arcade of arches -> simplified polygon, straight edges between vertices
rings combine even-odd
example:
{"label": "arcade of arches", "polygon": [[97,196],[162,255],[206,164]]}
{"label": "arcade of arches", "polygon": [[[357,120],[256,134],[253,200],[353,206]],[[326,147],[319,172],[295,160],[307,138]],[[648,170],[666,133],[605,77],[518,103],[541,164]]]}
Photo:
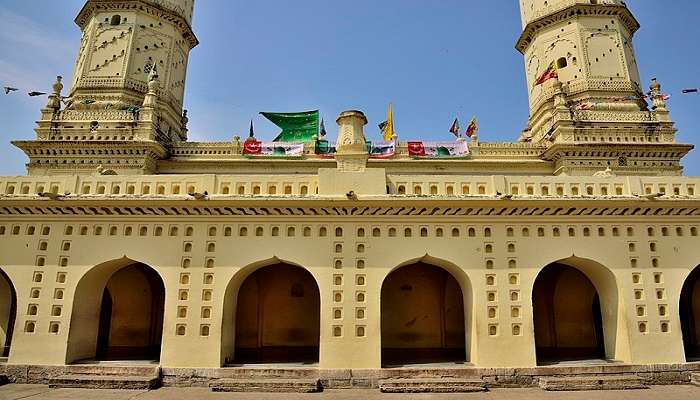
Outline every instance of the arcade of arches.
{"label": "arcade of arches", "polygon": [[681,293],[680,306],[680,311],[683,339],[686,358],[687,362],[696,361],[700,361],[700,266],[697,266],[692,272],[685,282]]}
{"label": "arcade of arches", "polygon": [[381,323],[382,365],[387,366],[443,362],[465,362],[466,355],[465,342],[465,318],[464,297],[458,281],[447,271],[439,267],[423,263],[418,263],[394,270],[384,281],[381,292]]}
{"label": "arcade of arches", "polygon": [[259,363],[282,362],[311,364],[319,362],[320,321],[320,298],[319,289],[313,276],[303,268],[284,264],[277,264],[258,269],[246,278],[238,291],[235,313],[235,351],[232,363]]}
{"label": "arcade of arches", "polygon": [[[82,360],[158,360],[161,346],[165,297],[164,283],[156,270],[144,264],[125,259],[98,265],[85,274],[76,288],[68,342],[67,364]],[[228,304],[230,350],[224,360],[229,364],[282,363],[316,364],[319,360],[321,304],[319,288],[314,277],[305,268],[276,262],[237,277],[227,293],[234,301]],[[415,364],[469,362],[469,331],[468,319],[471,309],[469,288],[446,269],[422,261],[395,270],[386,277],[381,288],[381,364],[388,367]],[[539,365],[563,361],[614,359],[617,310],[617,289],[614,278],[608,269],[591,261],[571,258],[548,265],[539,272],[533,286],[532,305],[536,359]],[[686,278],[680,298],[680,318],[686,361],[700,361],[700,265]],[[8,276],[0,270],[0,341],[4,358],[9,353],[16,312],[16,297],[13,285]],[[227,339],[222,337],[222,350]]]}
{"label": "arcade of arches", "polygon": [[87,359],[106,360],[159,360],[162,338],[165,295],[164,284],[157,272],[145,264],[131,263],[122,266],[110,263],[93,268],[81,281],[76,291],[68,348],[69,362]]}

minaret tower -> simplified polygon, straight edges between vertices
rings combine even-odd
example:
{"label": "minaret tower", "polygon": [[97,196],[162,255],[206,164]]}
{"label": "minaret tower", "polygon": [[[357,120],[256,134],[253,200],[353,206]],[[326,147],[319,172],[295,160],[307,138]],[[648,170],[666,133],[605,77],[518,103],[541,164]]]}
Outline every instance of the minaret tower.
{"label": "minaret tower", "polygon": [[[38,122],[37,141],[15,143],[30,156],[29,173],[61,174],[71,173],[96,163],[109,170],[133,173],[155,173],[155,160],[166,155],[168,144],[187,140],[186,113],[183,107],[187,66],[190,52],[198,43],[191,26],[194,0],[88,0],[74,21],[83,31],[72,80],[65,85],[70,87],[68,94],[61,93],[62,85],[59,78],[54,86],[54,91]],[[34,160],[36,147],[49,147],[54,150],[65,145],[69,140],[72,146],[87,147],[82,154],[93,154],[92,148],[108,147],[119,148],[151,146],[147,157],[139,161],[131,160],[113,168],[104,164],[106,160],[60,160]],[[157,87],[157,92],[148,94],[150,88]]]}
{"label": "minaret tower", "polygon": [[[589,174],[609,167],[621,173],[678,175],[682,170],[678,161],[690,149],[683,145],[659,159],[634,159],[634,157],[657,157],[652,144],[675,145],[675,130],[671,121],[658,83],[653,83],[649,98],[642,89],[633,43],[633,35],[641,26],[622,0],[520,0],[523,31],[515,47],[524,55],[530,111],[527,129],[523,132],[520,141],[550,145],[547,156],[557,163],[555,174]],[[538,85],[537,81],[552,63],[556,66],[558,77]],[[574,143],[588,151],[581,151],[581,158],[574,159],[576,152],[560,150]],[[628,144],[624,149],[610,149],[614,145]],[[600,155],[601,159],[591,160],[590,154]]]}

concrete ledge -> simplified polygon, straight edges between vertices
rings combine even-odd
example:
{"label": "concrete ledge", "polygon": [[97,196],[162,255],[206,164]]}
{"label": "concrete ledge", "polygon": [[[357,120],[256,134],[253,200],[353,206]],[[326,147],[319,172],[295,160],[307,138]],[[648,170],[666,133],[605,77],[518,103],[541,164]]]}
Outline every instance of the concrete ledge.
{"label": "concrete ledge", "polygon": [[425,378],[421,379],[387,379],[379,381],[379,387],[382,393],[463,393],[482,392],[487,390],[484,383],[479,380],[474,380],[431,378]]}
{"label": "concrete ledge", "polygon": [[636,375],[624,374],[620,375],[579,375],[569,376],[547,377],[540,378],[539,385],[543,390],[552,391],[579,391],[602,390],[620,390],[647,389],[650,387],[645,384],[644,379]]}
{"label": "concrete ledge", "polygon": [[310,379],[265,379],[261,380],[249,379],[218,379],[210,383],[211,390],[215,392],[261,392],[284,393],[314,393],[322,391],[318,380]]}

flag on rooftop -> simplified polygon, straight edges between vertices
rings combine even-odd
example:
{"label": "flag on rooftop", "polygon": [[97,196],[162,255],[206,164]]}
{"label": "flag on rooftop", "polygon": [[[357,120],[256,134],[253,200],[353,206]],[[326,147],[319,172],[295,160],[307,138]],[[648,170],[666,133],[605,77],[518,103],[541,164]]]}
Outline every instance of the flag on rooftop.
{"label": "flag on rooftop", "polygon": [[537,80],[535,83],[535,86],[540,85],[551,79],[556,78],[558,78],[558,73],[557,69],[556,62],[553,61],[547,68],[543,73]]}
{"label": "flag on rooftop", "polygon": [[392,141],[395,135],[393,119],[393,110],[391,102],[388,108],[387,115],[387,119],[384,126],[382,130],[382,134],[384,141]]}
{"label": "flag on rooftop", "polygon": [[457,117],[455,119],[451,127],[450,128],[449,132],[451,132],[455,137],[459,138],[461,133],[460,132],[460,125]]}
{"label": "flag on rooftop", "polygon": [[274,142],[307,142],[312,140],[319,132],[319,110],[294,113],[281,113],[261,112],[260,114],[283,130],[274,140]]}
{"label": "flag on rooftop", "polygon": [[321,119],[320,126],[320,132],[319,137],[321,138],[325,138],[327,135],[326,129],[325,128],[324,121],[325,120]]}
{"label": "flag on rooftop", "polygon": [[384,159],[393,157],[395,153],[396,149],[396,143],[393,141],[371,142],[366,142],[367,150],[369,154],[369,158],[378,159]]}
{"label": "flag on rooftop", "polygon": [[477,133],[479,129],[478,126],[476,118],[472,118],[469,125],[466,130],[465,135],[470,138]]}

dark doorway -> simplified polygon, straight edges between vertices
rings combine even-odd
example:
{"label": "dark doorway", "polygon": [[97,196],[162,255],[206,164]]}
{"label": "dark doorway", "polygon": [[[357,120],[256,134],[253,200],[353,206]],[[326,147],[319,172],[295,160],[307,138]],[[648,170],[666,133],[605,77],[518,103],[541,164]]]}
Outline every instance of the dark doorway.
{"label": "dark doorway", "polygon": [[8,276],[0,269],[0,357],[8,357],[9,355],[13,334],[16,316],[16,294],[13,286]]}
{"label": "dark doorway", "polygon": [[577,269],[563,264],[555,263],[544,268],[537,277],[533,290],[533,309],[537,363],[544,364],[566,361],[605,359],[603,321],[599,296],[594,285],[586,275]]}
{"label": "dark doorway", "polygon": [[464,300],[460,285],[450,273],[439,267],[423,263],[418,263],[400,268],[390,274],[384,281],[381,292],[381,315],[382,365],[388,367],[416,364],[443,363],[466,363]]}
{"label": "dark doorway", "polygon": [[238,292],[236,312],[236,326],[234,364],[277,363],[294,363],[313,364],[319,361],[320,322],[320,293],[315,280],[309,272],[302,268],[284,264],[278,264],[259,269],[245,279]]}
{"label": "dark doorway", "polygon": [[159,360],[163,326],[164,300],[164,287],[161,279],[155,271],[143,264],[136,264],[121,269],[114,273],[108,281],[103,293],[100,312],[96,354],[98,359],[107,361],[120,360]]}
{"label": "dark doorway", "polygon": [[689,276],[686,281],[681,292],[680,307],[680,316],[685,354],[687,362],[695,362],[700,361],[700,267],[697,267]]}

